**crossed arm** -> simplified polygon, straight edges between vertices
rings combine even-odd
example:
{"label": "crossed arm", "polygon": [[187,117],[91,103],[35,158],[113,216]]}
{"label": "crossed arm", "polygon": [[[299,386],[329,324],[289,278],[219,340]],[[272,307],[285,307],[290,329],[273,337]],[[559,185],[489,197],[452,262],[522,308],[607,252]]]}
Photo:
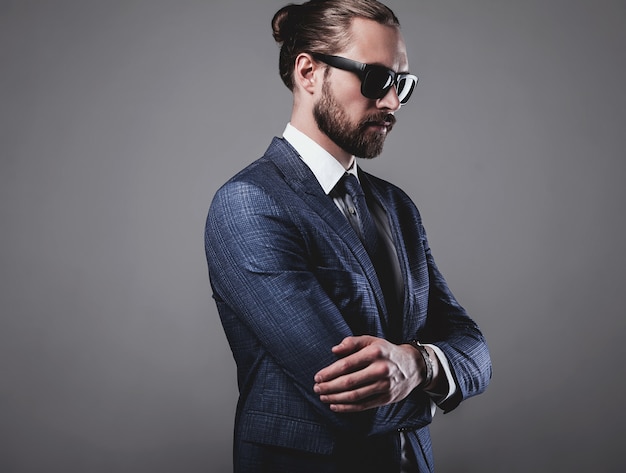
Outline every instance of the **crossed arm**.
{"label": "crossed arm", "polygon": [[[414,388],[422,383],[424,368],[420,353],[410,345],[395,345],[383,339],[369,336],[354,336],[335,303],[322,288],[307,259],[308,249],[298,226],[297,219],[305,207],[297,208],[297,202],[277,202],[278,196],[270,197],[260,186],[237,181],[217,193],[207,221],[206,245],[209,269],[214,290],[290,378],[302,393],[323,417],[340,428],[350,428],[353,418],[337,417],[335,413],[370,411],[370,434],[400,427],[409,422],[412,426],[427,423],[429,419],[424,419],[424,395]],[[437,356],[430,350],[434,374],[429,390],[442,391],[447,390]],[[449,343],[449,351],[456,350],[455,344]]]}

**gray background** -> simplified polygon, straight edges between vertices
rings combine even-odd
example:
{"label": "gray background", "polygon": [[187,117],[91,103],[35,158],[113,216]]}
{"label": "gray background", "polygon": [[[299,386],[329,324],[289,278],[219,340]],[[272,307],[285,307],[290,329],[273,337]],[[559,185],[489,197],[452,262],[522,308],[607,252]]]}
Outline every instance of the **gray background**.
{"label": "gray background", "polygon": [[[268,28],[272,14],[286,1],[0,1],[0,472],[226,472],[230,470],[231,433],[236,394],[234,364],[210,296],[203,250],[203,223],[211,197],[221,183],[264,151],[272,135],[280,134],[290,114],[291,96],[276,74],[278,51]],[[448,415],[436,415],[432,429],[439,472],[624,471],[624,410],[624,241],[626,85],[626,5],[623,0],[429,1],[397,0],[388,2],[400,17],[412,67],[421,80],[412,102],[398,113],[399,120],[382,156],[365,168],[402,186],[420,206],[437,261],[458,298],[480,324],[490,343],[495,373],[489,390]]]}

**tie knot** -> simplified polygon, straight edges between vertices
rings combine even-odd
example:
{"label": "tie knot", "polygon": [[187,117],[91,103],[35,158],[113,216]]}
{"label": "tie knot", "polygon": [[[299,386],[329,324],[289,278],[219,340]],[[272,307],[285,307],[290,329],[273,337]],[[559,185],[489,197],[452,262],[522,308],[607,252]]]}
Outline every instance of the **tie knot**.
{"label": "tie knot", "polygon": [[365,195],[364,194],[363,190],[357,178],[352,174],[346,173],[343,178],[343,183],[346,190],[348,194],[353,197]]}

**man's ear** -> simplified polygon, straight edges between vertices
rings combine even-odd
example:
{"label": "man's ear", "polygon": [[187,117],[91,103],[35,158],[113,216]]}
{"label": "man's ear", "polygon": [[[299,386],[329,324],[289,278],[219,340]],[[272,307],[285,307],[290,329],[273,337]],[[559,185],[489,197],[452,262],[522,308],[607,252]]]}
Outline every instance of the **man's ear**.
{"label": "man's ear", "polygon": [[320,64],[313,60],[312,56],[307,53],[301,53],[296,57],[294,69],[294,84],[308,94],[314,94],[317,86],[316,81],[319,80]]}

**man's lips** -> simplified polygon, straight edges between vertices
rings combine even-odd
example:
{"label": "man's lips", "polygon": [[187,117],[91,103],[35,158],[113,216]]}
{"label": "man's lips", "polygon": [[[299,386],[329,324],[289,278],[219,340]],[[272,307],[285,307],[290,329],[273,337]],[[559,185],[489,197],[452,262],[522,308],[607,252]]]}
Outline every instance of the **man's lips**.
{"label": "man's lips", "polygon": [[388,125],[382,124],[372,123],[368,125],[369,128],[374,129],[377,131],[386,133],[387,132],[388,132],[390,128]]}
{"label": "man's lips", "polygon": [[387,132],[391,130],[393,126],[393,123],[388,121],[369,121],[371,122],[366,122],[366,126],[369,128],[373,128],[378,129],[378,130]]}
{"label": "man's lips", "polygon": [[368,127],[373,127],[386,130],[387,131],[391,129],[394,125],[396,120],[393,115],[388,115],[381,118],[376,118],[368,120],[364,123]]}

